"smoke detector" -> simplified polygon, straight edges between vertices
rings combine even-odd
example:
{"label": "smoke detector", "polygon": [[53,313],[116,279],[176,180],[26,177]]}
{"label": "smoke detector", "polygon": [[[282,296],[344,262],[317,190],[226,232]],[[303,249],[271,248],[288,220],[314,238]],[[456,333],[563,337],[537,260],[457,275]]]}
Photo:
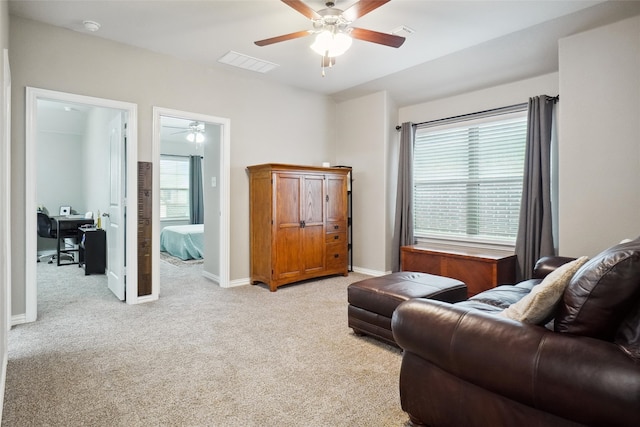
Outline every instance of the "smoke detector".
{"label": "smoke detector", "polygon": [[99,30],[101,25],[97,22],[90,20],[87,20],[83,21],[84,28],[88,31],[93,32],[95,32]]}

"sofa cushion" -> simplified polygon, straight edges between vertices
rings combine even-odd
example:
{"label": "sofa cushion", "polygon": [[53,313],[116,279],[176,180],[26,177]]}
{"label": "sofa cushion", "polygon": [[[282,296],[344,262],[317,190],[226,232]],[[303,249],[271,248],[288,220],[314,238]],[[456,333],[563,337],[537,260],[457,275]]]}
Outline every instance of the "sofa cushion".
{"label": "sofa cushion", "polygon": [[497,313],[505,309],[510,305],[518,301],[528,294],[534,286],[542,281],[539,279],[531,279],[515,285],[502,285],[482,292],[466,300],[455,304],[455,305],[493,313]]}
{"label": "sofa cushion", "polygon": [[531,292],[518,301],[512,304],[500,313],[500,315],[514,320],[533,324],[546,323],[550,318],[566,287],[573,276],[576,272],[589,258],[585,256],[562,265],[547,275],[539,285],[533,287]]}
{"label": "sofa cushion", "polygon": [[621,323],[628,315],[640,297],[640,237],[630,242],[619,244],[602,252],[586,263],[574,276],[565,290],[554,324],[557,332],[569,333],[613,341],[617,330]]}

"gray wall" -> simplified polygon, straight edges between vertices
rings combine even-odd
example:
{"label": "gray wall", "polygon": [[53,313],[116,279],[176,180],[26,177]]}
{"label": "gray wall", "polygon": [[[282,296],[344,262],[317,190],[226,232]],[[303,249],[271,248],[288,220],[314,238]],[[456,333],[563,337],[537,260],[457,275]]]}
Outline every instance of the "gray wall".
{"label": "gray wall", "polygon": [[337,107],[337,126],[339,130],[337,135],[336,164],[353,166],[353,209],[354,213],[353,224],[354,264],[360,272],[378,275],[390,270],[388,259],[390,243],[390,236],[387,232],[388,216],[388,193],[387,189],[388,175],[387,155],[389,140],[389,117],[393,117],[395,111],[389,108],[389,100],[386,92],[379,92],[371,95],[340,103]]}
{"label": "gray wall", "polygon": [[560,76],[560,97],[559,110],[561,123],[559,152],[560,170],[560,216],[559,227],[561,252],[570,255],[591,255],[625,238],[633,238],[640,235],[640,16],[560,40],[559,46]]}
{"label": "gray wall", "polygon": [[[231,227],[230,279],[235,280],[247,279],[249,275],[248,178],[245,171],[247,165],[270,162],[317,165],[331,157],[333,150],[335,104],[327,97],[281,85],[264,82],[251,73],[236,70],[222,71],[87,35],[11,16],[10,24],[10,55],[13,73],[12,125],[13,129],[12,162],[20,165],[25,163],[25,86],[34,87],[135,103],[138,107],[138,161],[151,161],[153,106],[229,118],[231,123],[231,204],[230,209]],[[25,312],[24,276],[27,265],[24,258],[25,202],[24,197],[25,183],[24,170],[15,168],[12,172],[12,212],[15,234],[12,244],[14,256],[12,263],[12,313],[17,315]]]}
{"label": "gray wall", "polygon": [[[10,163],[8,152],[9,141],[3,133],[0,137],[0,168],[2,172],[0,176],[0,218],[4,219],[0,224],[0,377],[0,397],[4,396],[5,374],[5,369],[7,362],[7,331],[10,313],[7,313],[7,303],[9,296],[10,276],[10,263],[8,262],[11,251],[6,245],[10,238],[9,219],[11,218],[9,204],[5,200],[5,195],[9,194],[11,184],[4,173]],[[0,5],[0,82],[4,82],[5,77],[4,72],[5,63],[3,50],[9,48],[9,27],[8,2],[2,1]],[[0,88],[0,128],[4,134],[9,124],[5,119],[8,112],[5,106],[6,99],[4,88]],[[0,406],[0,420],[2,415],[2,410]]]}

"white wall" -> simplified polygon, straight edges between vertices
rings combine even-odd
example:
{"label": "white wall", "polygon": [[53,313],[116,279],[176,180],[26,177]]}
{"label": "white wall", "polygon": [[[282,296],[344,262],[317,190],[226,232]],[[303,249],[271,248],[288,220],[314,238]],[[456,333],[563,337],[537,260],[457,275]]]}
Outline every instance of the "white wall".
{"label": "white wall", "polygon": [[[61,206],[69,206],[78,211],[83,213],[85,203],[84,194],[84,162],[83,136],[75,134],[64,134],[45,131],[38,131],[37,138],[37,205],[45,208],[49,216],[58,216]],[[38,253],[50,252],[56,248],[56,239],[44,238],[38,236],[37,241]]]}
{"label": "white wall", "polygon": [[[220,147],[222,143],[221,138],[222,126],[213,124],[206,124],[205,127],[206,132],[205,159],[203,170],[203,194],[205,206],[204,211],[205,232],[207,237],[204,244],[205,259],[204,262],[204,271],[216,277],[220,277],[220,233],[221,207],[220,203],[221,191]],[[216,177],[216,185],[214,188],[211,184],[211,177]]]}
{"label": "white wall", "polygon": [[640,16],[562,39],[559,43],[560,83],[559,175],[560,215],[559,228],[561,253],[574,256],[592,255],[624,238],[633,238],[640,235]]}
{"label": "white wall", "polygon": [[110,122],[121,113],[121,111],[107,108],[95,107],[90,109],[87,115],[86,126],[82,143],[83,151],[82,176],[83,180],[83,200],[81,205],[71,205],[80,215],[90,211],[96,220],[98,213],[102,214],[109,211],[110,197]]}
{"label": "white wall", "polygon": [[[271,162],[316,165],[332,157],[334,104],[328,97],[260,80],[245,72],[214,69],[84,34],[11,16],[10,26],[14,97],[12,102],[14,134],[12,160],[14,164],[24,164],[25,119],[24,90],[28,86],[135,103],[138,107],[139,161],[151,161],[152,122],[153,106],[229,118],[232,125],[230,162],[231,170],[231,227],[230,280],[248,280],[249,273],[248,180],[245,169],[247,165]],[[25,312],[24,290],[25,260],[24,256],[25,204],[24,195],[25,183],[24,170],[12,171],[12,211],[16,233],[12,243],[13,261],[13,315]]]}
{"label": "white wall", "polygon": [[38,130],[37,141],[37,204],[45,207],[51,216],[59,215],[60,206],[70,206],[79,213],[84,213],[85,206],[84,193],[84,156],[83,139],[82,135],[52,133]]}

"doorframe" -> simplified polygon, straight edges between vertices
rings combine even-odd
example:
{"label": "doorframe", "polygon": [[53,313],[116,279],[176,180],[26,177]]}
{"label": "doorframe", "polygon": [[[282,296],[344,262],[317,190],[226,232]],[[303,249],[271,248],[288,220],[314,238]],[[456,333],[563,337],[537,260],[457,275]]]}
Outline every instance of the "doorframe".
{"label": "doorframe", "polygon": [[[209,273],[203,272],[205,277],[218,282],[219,286],[225,288],[230,286],[230,178],[230,119],[202,114],[182,111],[153,106],[153,121],[154,125],[152,143],[153,181],[152,199],[153,197],[152,242],[159,242],[160,226],[159,214],[160,210],[159,197],[159,188],[160,180],[159,169],[161,149],[160,145],[161,117],[165,116],[194,121],[199,121],[219,125],[220,129],[220,169],[221,173],[220,180],[220,202],[219,259],[220,273],[218,278]],[[160,282],[160,248],[159,244],[152,244],[152,295],[158,295]]]}
{"label": "doorframe", "polygon": [[37,286],[36,263],[29,260],[35,260],[37,256],[37,231],[35,226],[35,214],[37,210],[37,197],[36,190],[37,176],[36,172],[37,158],[37,103],[38,99],[85,104],[93,106],[121,110],[127,113],[127,126],[126,169],[127,181],[126,186],[127,196],[125,204],[127,212],[125,237],[126,241],[126,304],[138,304],[137,267],[137,240],[136,236],[137,224],[137,166],[138,160],[137,104],[38,88],[26,87],[26,101],[25,158],[25,213],[26,217],[25,244],[25,293],[26,309],[25,322],[34,322],[37,317]]}
{"label": "doorframe", "polygon": [[[3,79],[2,86],[4,105],[0,109],[2,113],[1,123],[4,130],[0,136],[0,162],[3,170],[0,177],[0,212],[3,217],[0,221],[0,233],[3,237],[3,242],[0,243],[0,254],[2,258],[0,262],[0,286],[2,286],[1,294],[4,302],[4,307],[0,312],[4,314],[3,324],[6,331],[11,329],[11,264],[12,260],[11,253],[11,158],[11,74],[8,49],[3,48]],[[2,330],[3,341],[6,345],[6,334]]]}

